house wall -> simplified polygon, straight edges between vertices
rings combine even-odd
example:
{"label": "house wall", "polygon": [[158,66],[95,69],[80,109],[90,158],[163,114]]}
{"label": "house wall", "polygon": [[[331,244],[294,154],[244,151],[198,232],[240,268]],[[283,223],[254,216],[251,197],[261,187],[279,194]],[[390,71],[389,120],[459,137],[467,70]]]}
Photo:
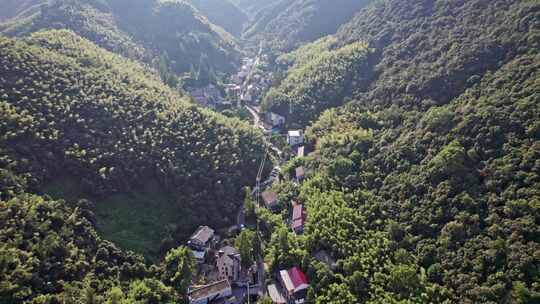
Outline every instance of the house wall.
{"label": "house wall", "polygon": [[222,280],[227,279],[231,281],[235,281],[238,280],[239,274],[239,270],[240,266],[237,260],[232,259],[228,257],[218,257],[217,260],[217,266],[219,273],[219,279]]}

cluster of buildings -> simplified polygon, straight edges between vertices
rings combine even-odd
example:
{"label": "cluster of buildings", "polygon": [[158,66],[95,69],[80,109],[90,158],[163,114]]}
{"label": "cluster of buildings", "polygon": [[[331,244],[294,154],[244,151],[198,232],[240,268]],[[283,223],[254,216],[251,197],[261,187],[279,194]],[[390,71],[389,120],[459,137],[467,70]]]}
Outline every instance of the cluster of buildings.
{"label": "cluster of buildings", "polygon": [[207,226],[200,226],[193,234],[187,243],[199,265],[205,265],[213,268],[215,275],[214,282],[203,286],[191,287],[188,291],[188,295],[190,304],[237,304],[238,300],[234,295],[234,288],[232,285],[245,283],[250,284],[250,280],[242,277],[241,257],[238,251],[232,246],[224,246],[220,248],[216,248],[220,241],[214,230]]}
{"label": "cluster of buildings", "polygon": [[240,92],[236,86],[235,90],[236,95],[241,102],[256,104],[260,103],[262,94],[271,86],[272,72],[267,73],[254,68],[264,66],[261,62],[262,59],[244,58],[242,61],[242,66],[237,74],[233,75],[231,80],[233,85],[240,86]]}
{"label": "cluster of buildings", "polygon": [[209,84],[205,87],[193,88],[186,88],[186,90],[195,101],[202,106],[207,107],[214,109],[230,104],[230,101],[223,97],[221,90],[217,86],[213,84]]}

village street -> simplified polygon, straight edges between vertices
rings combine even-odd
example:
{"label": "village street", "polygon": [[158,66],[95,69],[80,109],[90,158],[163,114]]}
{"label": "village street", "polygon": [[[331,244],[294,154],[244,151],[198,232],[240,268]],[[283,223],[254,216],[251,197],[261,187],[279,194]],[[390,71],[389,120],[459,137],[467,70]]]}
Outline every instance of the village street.
{"label": "village street", "polygon": [[[241,266],[241,255],[230,240],[224,242],[209,226],[201,226],[192,236],[188,244],[197,258],[205,285],[193,286],[190,292],[190,302],[194,304],[202,303],[208,299],[212,303],[220,303],[235,304],[252,303],[251,296],[261,298],[269,295],[275,303],[284,303],[284,297],[290,300],[303,297],[307,284],[304,273],[297,267],[282,270],[274,274],[279,280],[273,278],[271,284],[267,286],[266,269],[263,252],[258,253],[252,267],[245,269]],[[262,98],[271,85],[272,72],[268,68],[267,60],[260,49],[258,55],[253,58],[244,58],[241,66],[237,73],[231,76],[231,83],[225,85],[227,96],[236,96],[236,107],[244,107],[249,114],[254,127],[264,132],[263,142],[265,153],[262,158],[251,195],[256,202],[256,208],[267,208],[274,213],[278,195],[271,190],[272,184],[283,177],[280,168],[288,157],[303,156],[304,150],[304,139],[303,130],[287,130],[285,117],[273,112],[261,113],[259,109]],[[244,229],[256,230],[256,236],[260,238],[259,227],[252,227],[254,221],[246,219],[245,204],[241,204],[236,216],[236,224],[229,229],[229,237],[243,233]],[[300,203],[294,206],[291,223],[287,223],[295,233],[302,234],[305,212]],[[294,153],[285,155],[277,145],[281,141],[276,137],[286,137],[286,143]],[[304,167],[296,169],[296,176],[285,178],[293,178],[295,182],[302,182],[304,171]],[[202,97],[212,97],[204,95],[215,90],[210,86],[204,89]],[[267,171],[271,164],[272,170],[271,174]]]}

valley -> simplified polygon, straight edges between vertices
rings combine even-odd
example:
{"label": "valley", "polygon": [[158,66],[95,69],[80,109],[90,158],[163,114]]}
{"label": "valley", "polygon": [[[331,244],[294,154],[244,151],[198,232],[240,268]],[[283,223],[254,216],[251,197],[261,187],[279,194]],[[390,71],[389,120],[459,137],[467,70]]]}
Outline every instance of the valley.
{"label": "valley", "polygon": [[0,299],[0,303],[54,304],[58,303],[315,304],[458,303],[537,303],[540,299],[540,85],[540,6],[536,0],[403,1],[399,0],[364,1],[281,0],[263,1],[223,0],[87,0],[7,1],[0,3]]}

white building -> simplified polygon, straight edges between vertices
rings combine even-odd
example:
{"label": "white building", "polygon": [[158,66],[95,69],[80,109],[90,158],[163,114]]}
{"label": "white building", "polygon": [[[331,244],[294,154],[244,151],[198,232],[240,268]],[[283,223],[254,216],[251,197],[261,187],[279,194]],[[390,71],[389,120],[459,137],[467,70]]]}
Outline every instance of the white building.
{"label": "white building", "polygon": [[221,248],[216,255],[216,265],[218,269],[219,274],[218,278],[221,280],[228,280],[233,282],[238,280],[240,275],[241,265],[241,260],[240,255],[236,249],[230,246],[226,246]]}
{"label": "white building", "polygon": [[240,96],[241,101],[246,102],[252,102],[252,95],[248,92],[244,93]]}
{"label": "white building", "polygon": [[294,147],[300,145],[302,145],[304,142],[304,138],[303,131],[301,130],[289,130],[287,136],[287,141],[290,146]]}

